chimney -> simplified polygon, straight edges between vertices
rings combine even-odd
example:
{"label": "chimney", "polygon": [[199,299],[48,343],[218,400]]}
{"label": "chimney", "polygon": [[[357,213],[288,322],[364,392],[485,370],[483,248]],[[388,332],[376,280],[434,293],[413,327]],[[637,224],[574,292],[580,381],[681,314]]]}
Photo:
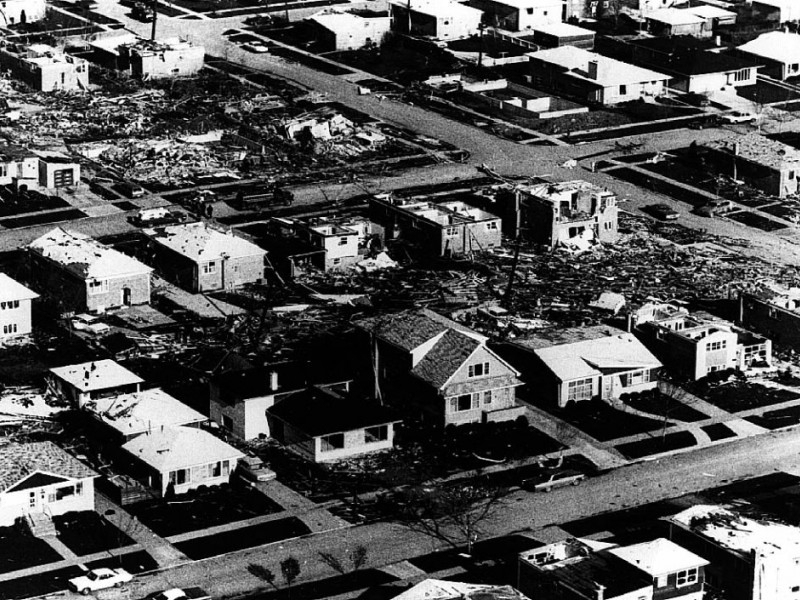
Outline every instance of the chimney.
{"label": "chimney", "polygon": [[588,62],[588,78],[594,80],[598,80],[598,69],[599,65],[597,60],[592,60]]}
{"label": "chimney", "polygon": [[721,37],[720,35],[716,35],[714,38],[714,42],[715,46],[720,47],[721,47]]}
{"label": "chimney", "polygon": [[606,588],[607,587],[603,585],[595,582],[596,587],[597,585],[596,594],[596,600],[604,600],[604,592]]}
{"label": "chimney", "polygon": [[275,392],[278,388],[278,375],[277,371],[271,371],[269,374],[270,390]]}
{"label": "chimney", "polygon": [[733,152],[735,156],[739,156],[740,152],[740,145],[738,141],[735,141],[733,145]]}

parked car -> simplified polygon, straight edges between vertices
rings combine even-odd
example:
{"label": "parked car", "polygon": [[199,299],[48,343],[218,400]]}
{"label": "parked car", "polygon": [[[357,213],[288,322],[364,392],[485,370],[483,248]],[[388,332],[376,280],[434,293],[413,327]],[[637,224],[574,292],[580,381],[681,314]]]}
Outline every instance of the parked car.
{"label": "parked car", "polygon": [[183,223],[188,220],[188,215],[179,211],[171,211],[163,207],[161,208],[142,209],[130,219],[135,224],[144,227],[151,227]]}
{"label": "parked car", "polygon": [[675,220],[680,217],[680,213],[669,206],[665,204],[655,204],[647,207],[647,211],[654,216],[662,220]]}
{"label": "parked car", "polygon": [[121,193],[130,198],[138,198],[144,196],[146,192],[142,187],[138,185],[131,182],[124,181],[117,185],[116,188]]}
{"label": "parked car", "polygon": [[247,456],[239,460],[239,473],[242,478],[254,481],[268,481],[276,478],[276,473],[266,466],[260,458],[252,456]]}
{"label": "parked car", "polygon": [[695,213],[701,216],[712,217],[726,212],[732,209],[732,202],[728,200],[721,199],[717,200],[711,200],[705,204],[699,207],[695,211]]}
{"label": "parked car", "polygon": [[753,122],[759,118],[756,114],[739,111],[733,111],[733,112],[724,114],[719,117],[722,122],[731,124]]}
{"label": "parked car", "polygon": [[162,591],[152,596],[152,600],[209,600],[211,597],[206,591],[198,587],[190,587],[188,588],[174,588]]}
{"label": "parked car", "polygon": [[[91,331],[97,328],[98,325],[105,325],[100,322],[101,317],[85,313],[81,313],[72,317],[71,322],[72,328],[78,331]],[[106,330],[110,329],[106,324]]]}
{"label": "parked car", "polygon": [[572,469],[565,469],[552,472],[548,471],[536,476],[523,480],[521,487],[526,490],[531,491],[537,491],[550,492],[552,489],[569,485],[578,485],[587,477],[586,473]]}
{"label": "parked car", "polygon": [[87,595],[92,592],[113,587],[119,587],[133,579],[132,575],[123,569],[98,568],[93,570],[88,571],[85,575],[68,580],[69,588],[84,595]]}
{"label": "parked car", "polygon": [[269,53],[269,46],[261,40],[256,40],[243,44],[242,47],[245,50],[254,53]]}

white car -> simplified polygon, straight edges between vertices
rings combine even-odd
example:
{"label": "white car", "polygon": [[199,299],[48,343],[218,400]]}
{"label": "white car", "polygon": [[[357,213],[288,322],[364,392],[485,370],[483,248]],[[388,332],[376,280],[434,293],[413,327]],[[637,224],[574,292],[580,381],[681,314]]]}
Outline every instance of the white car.
{"label": "white car", "polygon": [[756,121],[759,118],[756,114],[739,111],[733,111],[733,112],[721,115],[720,118],[723,122],[730,123],[744,123]]}
{"label": "white car", "polygon": [[71,321],[71,325],[75,330],[82,331],[88,330],[91,325],[98,322],[100,319],[100,317],[93,315],[83,313],[74,316]]}
{"label": "white car", "polygon": [[245,50],[255,53],[269,53],[269,46],[260,40],[256,40],[245,44],[241,47]]}
{"label": "white car", "polygon": [[118,587],[132,580],[133,576],[123,569],[98,568],[87,572],[86,574],[69,580],[68,584],[71,589],[84,595],[100,590],[112,587]]}

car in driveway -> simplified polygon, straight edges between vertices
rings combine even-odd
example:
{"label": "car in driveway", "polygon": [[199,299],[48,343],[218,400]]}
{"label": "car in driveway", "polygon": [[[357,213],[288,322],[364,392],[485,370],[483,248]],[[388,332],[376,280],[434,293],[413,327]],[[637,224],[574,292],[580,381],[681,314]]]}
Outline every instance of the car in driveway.
{"label": "car in driveway", "polygon": [[655,204],[647,207],[646,210],[652,215],[662,220],[675,220],[680,217],[680,213],[668,205],[666,204]]}
{"label": "car in driveway", "polygon": [[173,588],[159,592],[149,597],[152,600],[210,600],[210,595],[204,590],[198,587],[188,587],[186,588]]}
{"label": "car in driveway", "polygon": [[71,590],[87,595],[92,592],[113,587],[121,587],[124,583],[128,583],[133,579],[132,575],[122,568],[115,569],[105,568],[97,568],[89,571],[83,575],[69,580],[68,585]]}
{"label": "car in driveway", "polygon": [[239,475],[244,479],[252,481],[269,481],[276,478],[276,473],[267,466],[260,458],[253,456],[246,456],[239,460],[238,469]]}
{"label": "car in driveway", "polygon": [[758,119],[757,115],[752,113],[740,111],[733,111],[733,112],[720,115],[719,119],[725,123],[733,124],[754,122]]}
{"label": "car in driveway", "polygon": [[717,200],[711,200],[705,204],[697,208],[694,212],[700,216],[711,217],[723,214],[733,209],[733,205],[731,201],[723,199],[719,199]]}

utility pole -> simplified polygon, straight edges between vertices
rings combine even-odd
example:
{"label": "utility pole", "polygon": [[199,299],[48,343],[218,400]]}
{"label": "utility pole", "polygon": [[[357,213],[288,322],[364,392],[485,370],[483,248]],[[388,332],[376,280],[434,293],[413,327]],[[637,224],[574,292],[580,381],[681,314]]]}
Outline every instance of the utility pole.
{"label": "utility pole", "polygon": [[151,40],[155,41],[156,37],[157,25],[157,21],[158,9],[157,11],[158,0],[153,0],[152,5],[152,19],[151,36]]}
{"label": "utility pole", "polygon": [[484,32],[486,25],[482,20],[479,24],[479,52],[477,64],[479,68],[482,68],[483,50],[483,46]]}

